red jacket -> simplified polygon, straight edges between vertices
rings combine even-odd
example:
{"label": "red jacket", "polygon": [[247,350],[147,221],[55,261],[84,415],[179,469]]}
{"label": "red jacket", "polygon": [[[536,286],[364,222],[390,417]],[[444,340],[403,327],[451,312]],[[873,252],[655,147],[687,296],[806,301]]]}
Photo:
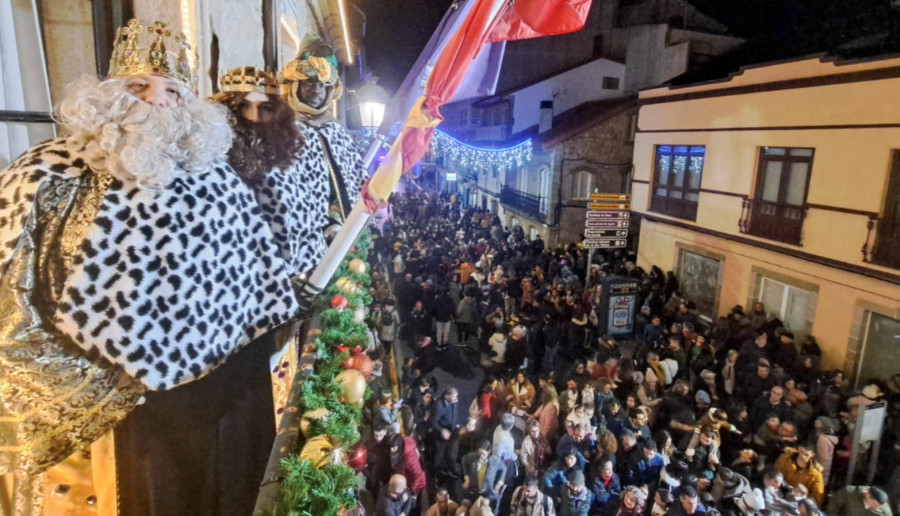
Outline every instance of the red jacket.
{"label": "red jacket", "polygon": [[394,473],[403,475],[406,479],[410,491],[417,494],[421,492],[426,486],[427,481],[425,472],[422,468],[416,441],[412,438],[404,435],[403,440],[404,459],[394,467]]}

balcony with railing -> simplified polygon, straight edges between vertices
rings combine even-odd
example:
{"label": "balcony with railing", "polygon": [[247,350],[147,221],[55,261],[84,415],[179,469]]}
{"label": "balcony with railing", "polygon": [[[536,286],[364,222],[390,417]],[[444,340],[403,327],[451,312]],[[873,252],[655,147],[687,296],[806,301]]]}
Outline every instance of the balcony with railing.
{"label": "balcony with railing", "polygon": [[[862,249],[864,261],[886,267],[900,269],[900,220],[895,220],[883,218],[870,217],[868,223],[868,233],[866,241]],[[871,240],[874,234],[874,241]]]}
{"label": "balcony with railing", "polygon": [[743,198],[741,217],[739,221],[739,228],[742,233],[798,246],[802,246],[802,230],[808,207],[804,205],[796,205]]}
{"label": "balcony with railing", "polygon": [[545,221],[547,214],[549,204],[546,198],[504,186],[501,190],[500,195],[500,201],[504,206],[518,211],[526,215],[539,221]]}

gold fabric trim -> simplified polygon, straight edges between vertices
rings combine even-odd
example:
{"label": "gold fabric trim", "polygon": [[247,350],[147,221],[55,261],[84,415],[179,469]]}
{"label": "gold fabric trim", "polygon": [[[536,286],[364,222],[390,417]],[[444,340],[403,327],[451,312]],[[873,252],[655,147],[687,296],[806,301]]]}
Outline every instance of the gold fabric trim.
{"label": "gold fabric trim", "polygon": [[80,249],[80,245],[102,203],[109,179],[89,172],[81,177],[46,181],[38,190],[6,272],[0,280],[0,378],[0,474],[12,475],[16,516],[35,516],[40,514],[40,474],[78,450],[83,449],[111,429],[129,413],[142,397],[145,387],[107,362],[90,358],[50,328],[49,319],[63,284]]}
{"label": "gold fabric trim", "polygon": [[[325,139],[322,135],[317,133],[322,145],[323,151],[325,155],[325,162],[328,169],[330,178],[340,217],[340,222],[343,223],[346,219],[348,212],[346,211],[341,198],[341,189],[334,169],[331,152],[330,152],[327,141]],[[334,210],[329,209],[329,213]]]}

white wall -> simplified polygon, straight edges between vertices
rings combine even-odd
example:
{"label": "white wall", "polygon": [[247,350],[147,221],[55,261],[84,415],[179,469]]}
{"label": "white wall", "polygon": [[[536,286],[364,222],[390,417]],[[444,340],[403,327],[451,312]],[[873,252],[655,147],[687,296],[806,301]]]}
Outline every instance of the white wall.
{"label": "white wall", "polygon": [[[590,101],[620,96],[625,84],[625,65],[606,59],[598,59],[574,69],[514,92],[509,96],[514,98],[513,122],[512,133],[514,134],[539,123],[541,101],[554,100],[554,114],[558,114]],[[602,90],[602,80],[604,76],[619,78],[619,90]]]}

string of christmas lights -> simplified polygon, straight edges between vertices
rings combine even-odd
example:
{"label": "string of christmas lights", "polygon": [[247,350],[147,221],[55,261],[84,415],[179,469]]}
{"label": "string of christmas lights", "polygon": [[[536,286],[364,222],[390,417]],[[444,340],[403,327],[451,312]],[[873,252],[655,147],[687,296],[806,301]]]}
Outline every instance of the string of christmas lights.
{"label": "string of christmas lights", "polygon": [[437,129],[432,140],[431,149],[435,156],[442,156],[459,166],[476,170],[498,167],[506,169],[523,166],[532,159],[532,142],[530,138],[514,146],[503,148],[481,148],[464,143]]}

